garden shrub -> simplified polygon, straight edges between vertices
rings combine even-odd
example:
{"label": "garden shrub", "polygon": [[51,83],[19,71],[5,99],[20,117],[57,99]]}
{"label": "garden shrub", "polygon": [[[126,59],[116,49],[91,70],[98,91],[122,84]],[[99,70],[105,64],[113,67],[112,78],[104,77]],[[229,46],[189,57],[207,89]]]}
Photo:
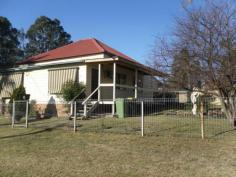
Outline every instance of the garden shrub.
{"label": "garden shrub", "polygon": [[[64,84],[63,85],[61,90],[62,98],[66,101],[68,102],[75,98],[78,94],[80,94],[85,87],[82,83],[78,83],[73,81],[69,81]],[[82,99],[85,98],[85,93],[82,93],[78,99]]]}
{"label": "garden shrub", "polygon": [[[12,105],[14,99],[14,101],[19,101],[26,100],[27,95],[25,89],[23,85],[20,85],[18,88],[14,89],[10,99],[10,104],[11,106],[9,108],[10,114],[12,114],[13,106],[12,108],[13,104]],[[25,113],[26,109],[26,103],[24,102],[16,102],[15,105],[15,119],[16,121],[20,121],[21,118],[25,116],[26,112]]]}

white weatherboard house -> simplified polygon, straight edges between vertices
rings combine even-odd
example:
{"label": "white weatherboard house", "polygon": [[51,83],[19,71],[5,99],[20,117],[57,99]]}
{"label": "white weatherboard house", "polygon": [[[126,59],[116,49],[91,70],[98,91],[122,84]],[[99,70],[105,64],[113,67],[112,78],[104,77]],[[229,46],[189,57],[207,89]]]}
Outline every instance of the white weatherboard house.
{"label": "white weatherboard house", "polygon": [[93,99],[93,107],[95,107],[99,104],[110,104],[112,108],[112,114],[115,115],[115,107],[114,103],[117,98],[132,98],[153,97],[153,93],[158,91],[158,82],[155,76],[161,76],[161,73],[155,70],[143,65],[131,58],[112,48],[98,40],[93,38],[89,39],[84,39],[29,58],[18,63],[16,67],[0,73],[0,79],[3,81],[0,96],[0,100],[7,101],[12,93],[13,89],[17,87],[21,84],[25,87],[27,94],[30,94],[30,100],[34,100],[38,105],[49,102],[53,99],[55,103],[59,104],[62,102],[60,95],[61,87],[66,81],[71,80],[84,83],[86,87],[86,98],[83,102],[85,116],[89,111],[86,107],[89,102]]}

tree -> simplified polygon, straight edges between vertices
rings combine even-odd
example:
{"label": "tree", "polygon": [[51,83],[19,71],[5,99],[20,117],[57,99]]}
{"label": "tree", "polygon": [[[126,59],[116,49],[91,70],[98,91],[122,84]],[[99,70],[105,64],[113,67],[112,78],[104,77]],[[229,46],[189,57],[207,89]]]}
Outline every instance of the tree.
{"label": "tree", "polygon": [[169,86],[176,89],[193,90],[194,87],[201,87],[201,80],[198,75],[195,74],[194,67],[199,65],[197,64],[199,63],[194,63],[194,65],[191,64],[190,59],[189,52],[187,48],[184,48],[179,51],[175,52],[174,56],[173,57],[173,61],[171,67],[171,76],[168,81],[169,82]]}
{"label": "tree", "polygon": [[[228,1],[223,2],[219,0],[211,1],[213,0],[206,0],[199,6],[183,7],[185,11],[185,16],[176,19],[176,27],[173,33],[173,36],[170,41],[164,40],[160,41],[162,45],[154,48],[152,57],[153,63],[158,63],[158,67],[161,67],[168,75],[171,79],[176,68],[174,57],[184,48],[188,50],[189,64],[181,64],[177,66],[183,70],[195,77],[200,78],[202,84],[201,91],[206,94],[216,95],[220,99],[222,107],[226,116],[234,126],[236,123],[236,71],[235,73],[236,65],[236,13],[235,4]],[[183,82],[183,78],[177,76],[176,81]],[[190,86],[187,87],[191,90]],[[195,82],[195,87],[197,86]]]}
{"label": "tree", "polygon": [[26,50],[27,40],[25,32],[23,28],[19,30],[18,31],[18,37],[19,43],[20,53],[19,55],[20,59],[25,59],[26,55]]}
{"label": "tree", "polygon": [[18,31],[17,29],[12,27],[12,25],[8,19],[0,16],[0,68],[4,68],[13,66],[16,60],[19,59],[21,52],[21,51],[19,48]]}
{"label": "tree", "polygon": [[[170,73],[174,76],[169,78],[171,79],[169,81],[171,85],[172,86],[178,89],[185,89],[189,87],[190,87],[190,74],[188,69],[189,67],[189,54],[187,49],[182,49],[181,51],[174,55],[173,62],[171,68],[172,66],[172,73]],[[184,68],[181,66],[188,66]]]}
{"label": "tree", "polygon": [[26,54],[28,57],[31,56],[48,51],[72,42],[70,34],[69,34],[63,30],[65,29],[61,26],[59,19],[55,19],[53,20],[45,16],[40,16],[42,17],[37,18],[35,22],[29,29],[26,34],[26,36],[28,40],[28,42],[26,46]]}

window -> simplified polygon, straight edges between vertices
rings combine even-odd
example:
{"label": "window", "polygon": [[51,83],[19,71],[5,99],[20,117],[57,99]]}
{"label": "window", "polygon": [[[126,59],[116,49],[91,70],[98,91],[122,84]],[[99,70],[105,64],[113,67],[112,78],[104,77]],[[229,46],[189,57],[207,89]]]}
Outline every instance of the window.
{"label": "window", "polygon": [[49,70],[48,75],[48,89],[49,93],[54,94],[59,94],[61,91],[63,84],[68,81],[72,81],[71,80],[75,82],[79,80],[78,77],[78,68],[63,68],[65,69],[61,69]]}

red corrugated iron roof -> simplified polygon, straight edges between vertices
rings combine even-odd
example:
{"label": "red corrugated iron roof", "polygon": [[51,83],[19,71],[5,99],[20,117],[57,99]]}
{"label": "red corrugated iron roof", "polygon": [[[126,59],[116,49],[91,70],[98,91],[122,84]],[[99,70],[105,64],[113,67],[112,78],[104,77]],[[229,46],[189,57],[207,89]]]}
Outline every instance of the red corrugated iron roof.
{"label": "red corrugated iron roof", "polygon": [[85,39],[77,41],[67,45],[54,49],[44,53],[33,56],[20,62],[17,63],[20,64],[25,64],[41,62],[57,60],[75,57],[97,54],[106,53],[115,56],[117,56],[136,64],[147,69],[152,69],[150,68],[145,66],[135,60],[120,52],[114,49],[109,46],[98,40],[93,38],[88,38],[90,39]]}
{"label": "red corrugated iron roof", "polygon": [[97,43],[94,39],[83,39],[85,40],[80,40],[76,42],[71,43],[64,46],[60,47],[57,48],[31,57],[27,59],[22,61],[21,63],[33,63],[47,61],[57,60],[62,59],[75,57],[89,55],[101,53],[105,52],[104,51]]}
{"label": "red corrugated iron roof", "polygon": [[93,38],[89,39],[86,39],[80,40],[64,46],[54,49],[44,53],[33,56],[19,63],[33,63],[45,61],[49,61],[61,59],[76,57],[90,55],[103,53],[107,53],[121,57],[128,60],[134,61],[136,61],[131,58],[112,48],[98,40]]}

